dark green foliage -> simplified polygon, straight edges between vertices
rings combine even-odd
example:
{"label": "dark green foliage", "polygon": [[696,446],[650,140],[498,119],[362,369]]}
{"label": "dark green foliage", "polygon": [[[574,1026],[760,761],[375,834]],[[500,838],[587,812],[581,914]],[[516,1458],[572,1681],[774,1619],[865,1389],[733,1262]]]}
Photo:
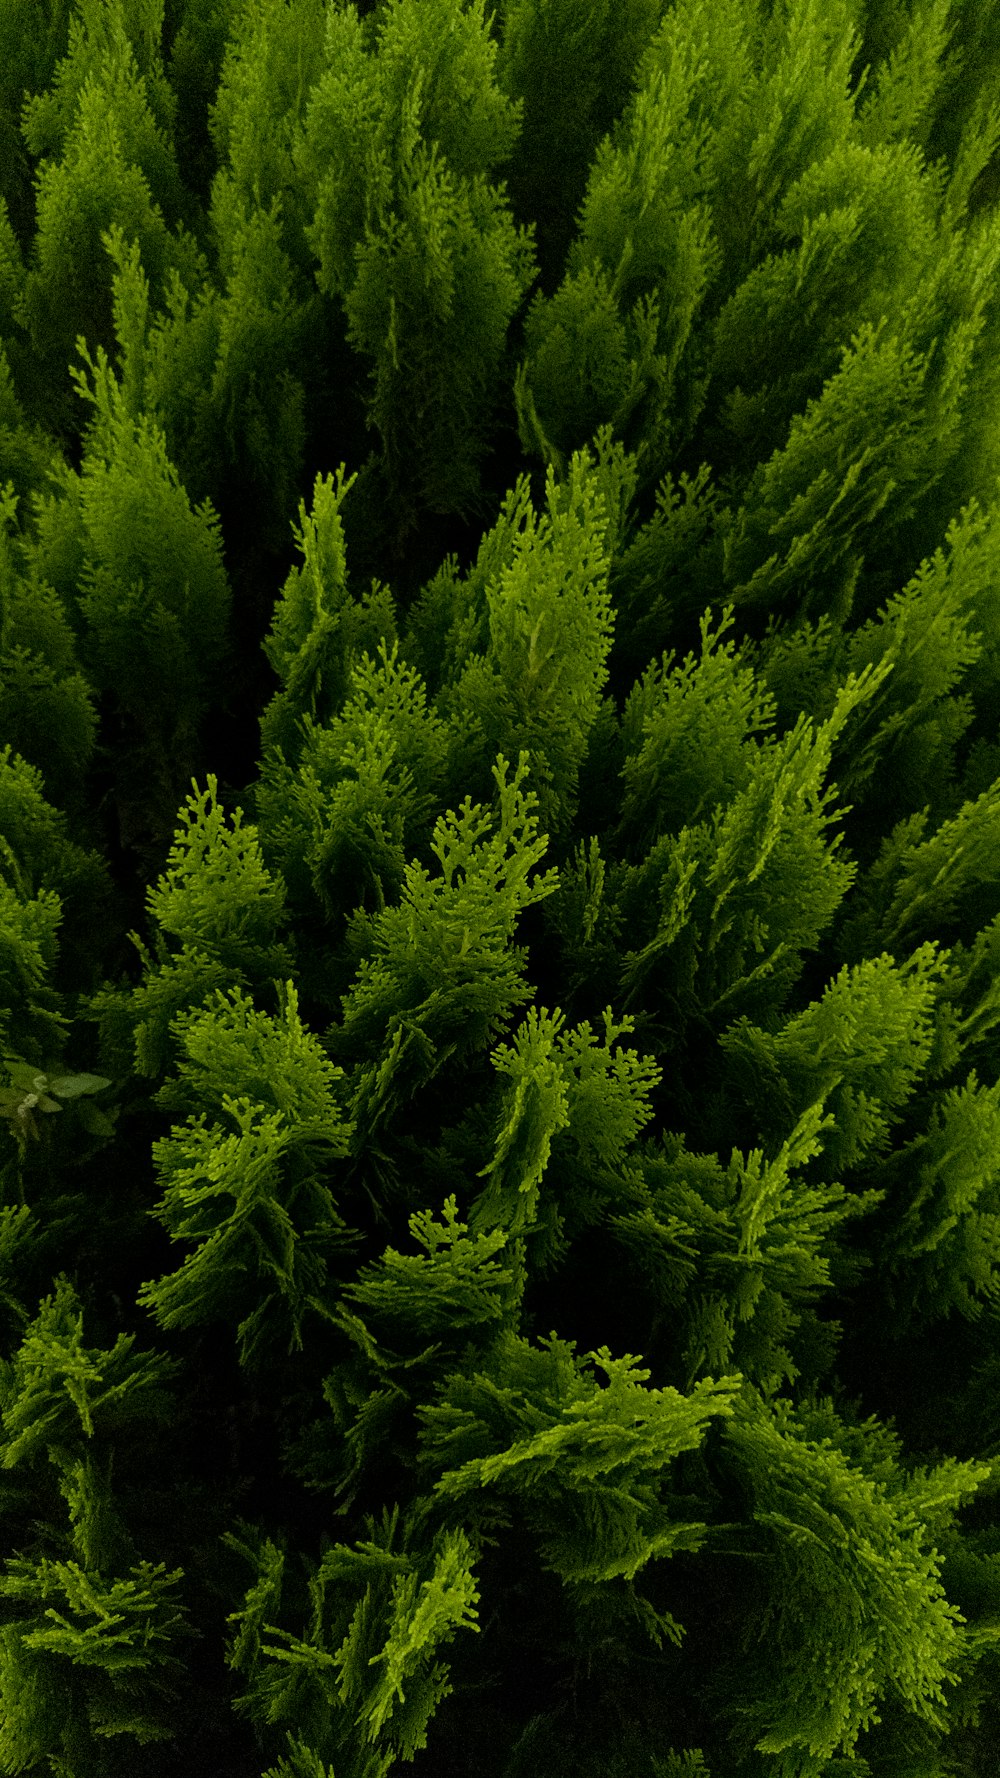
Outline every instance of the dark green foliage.
{"label": "dark green foliage", "polygon": [[1000,629],[996,417],[1000,386],[1000,3],[985,0],[377,0],[0,0],[0,1772],[41,1778],[883,1778],[987,1778],[1000,1740]]}

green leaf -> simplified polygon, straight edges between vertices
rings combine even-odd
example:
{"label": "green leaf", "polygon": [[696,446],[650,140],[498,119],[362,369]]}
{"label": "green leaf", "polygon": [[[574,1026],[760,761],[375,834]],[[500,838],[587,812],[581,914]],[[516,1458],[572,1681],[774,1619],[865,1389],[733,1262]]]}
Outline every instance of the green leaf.
{"label": "green leaf", "polygon": [[84,1094],[100,1091],[114,1083],[109,1078],[91,1074],[55,1076],[48,1078],[47,1084],[50,1091],[62,1098],[74,1098]]}

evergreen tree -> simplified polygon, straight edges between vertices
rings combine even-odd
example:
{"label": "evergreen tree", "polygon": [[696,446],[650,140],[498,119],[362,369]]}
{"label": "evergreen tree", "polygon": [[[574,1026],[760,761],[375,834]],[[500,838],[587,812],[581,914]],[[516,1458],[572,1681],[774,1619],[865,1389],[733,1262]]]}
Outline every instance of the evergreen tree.
{"label": "evergreen tree", "polygon": [[1000,832],[997,402],[1000,397],[1000,3],[983,0],[498,0],[78,0],[40,10],[0,1],[0,1769],[32,1778],[391,1778],[987,1778],[1000,1743]]}

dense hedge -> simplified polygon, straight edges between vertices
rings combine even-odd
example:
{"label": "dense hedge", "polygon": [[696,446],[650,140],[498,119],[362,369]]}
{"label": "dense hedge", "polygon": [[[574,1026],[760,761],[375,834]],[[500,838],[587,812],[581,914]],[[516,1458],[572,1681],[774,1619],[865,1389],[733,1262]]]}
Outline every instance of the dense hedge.
{"label": "dense hedge", "polygon": [[511,0],[135,0],[0,0],[0,1771],[71,1778],[703,1778],[986,1778],[1000,1742],[1000,313],[1000,3],[989,0]]}

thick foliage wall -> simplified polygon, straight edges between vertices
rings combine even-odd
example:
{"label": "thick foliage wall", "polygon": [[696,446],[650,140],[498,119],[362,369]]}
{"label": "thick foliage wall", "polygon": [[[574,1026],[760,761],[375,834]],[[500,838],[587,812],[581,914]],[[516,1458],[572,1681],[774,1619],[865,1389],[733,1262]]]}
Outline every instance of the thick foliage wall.
{"label": "thick foliage wall", "polygon": [[1000,7],[987,0],[496,0],[0,0],[0,1771],[37,1778],[565,1778],[986,1778],[1000,1740]]}

